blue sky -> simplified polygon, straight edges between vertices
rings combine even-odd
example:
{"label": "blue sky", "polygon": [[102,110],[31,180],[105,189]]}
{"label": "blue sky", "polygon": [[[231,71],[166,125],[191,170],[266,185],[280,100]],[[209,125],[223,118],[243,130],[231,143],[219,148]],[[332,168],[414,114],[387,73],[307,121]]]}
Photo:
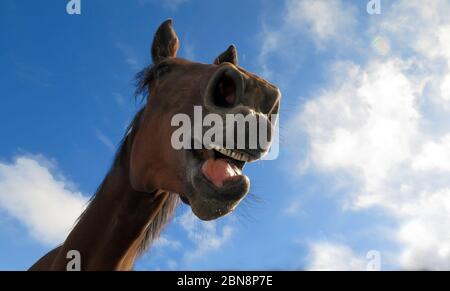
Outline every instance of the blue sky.
{"label": "blue sky", "polygon": [[137,262],[137,270],[177,270],[258,269],[263,270],[330,269],[366,269],[371,262],[366,256],[372,249],[380,256],[382,269],[449,269],[450,249],[450,185],[445,178],[450,170],[450,129],[448,117],[450,97],[450,41],[449,0],[434,0],[426,7],[419,1],[382,1],[381,15],[369,15],[366,10],[367,1],[325,0],[271,1],[205,1],[183,0],[82,1],[82,15],[67,15],[65,1],[21,1],[5,0],[0,2],[0,85],[2,89],[0,105],[0,270],[24,270],[62,240],[67,229],[104,177],[112,161],[115,149],[133,115],[143,105],[133,99],[133,75],[150,62],[150,46],[154,31],[163,20],[172,18],[180,40],[179,56],[201,62],[210,62],[232,42],[237,46],[241,66],[265,77],[280,87],[282,92],[280,157],[276,160],[259,162],[248,166],[247,171],[252,180],[251,193],[257,197],[241,205],[234,214],[212,223],[204,223],[195,218],[186,206],[179,207],[175,218],[152,249]]}

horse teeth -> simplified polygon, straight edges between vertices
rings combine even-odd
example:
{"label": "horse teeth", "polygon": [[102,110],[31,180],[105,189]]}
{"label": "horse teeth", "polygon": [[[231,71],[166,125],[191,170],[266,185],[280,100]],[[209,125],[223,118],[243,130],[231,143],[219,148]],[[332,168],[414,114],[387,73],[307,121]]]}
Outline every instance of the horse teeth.
{"label": "horse teeth", "polygon": [[224,155],[240,161],[247,162],[249,161],[249,159],[247,155],[242,153],[239,153],[229,149],[225,149],[215,145],[213,145],[209,146],[214,150],[215,150]]}
{"label": "horse teeth", "polygon": [[234,171],[236,175],[242,175],[242,171],[240,169],[233,165],[232,168]]}

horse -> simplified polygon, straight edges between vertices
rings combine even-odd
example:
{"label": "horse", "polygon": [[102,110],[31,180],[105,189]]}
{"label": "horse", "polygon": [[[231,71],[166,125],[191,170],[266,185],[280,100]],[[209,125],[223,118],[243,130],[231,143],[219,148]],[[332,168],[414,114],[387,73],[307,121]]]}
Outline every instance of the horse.
{"label": "horse", "polygon": [[108,173],[62,245],[52,250],[34,264],[29,270],[68,270],[68,254],[74,250],[80,254],[80,271],[103,270],[132,270],[136,259],[147,250],[173,215],[180,200],[188,205],[200,220],[213,220],[232,212],[249,191],[250,179],[241,172],[245,164],[261,159],[269,150],[262,147],[240,149],[202,146],[194,149],[175,149],[171,144],[171,137],[175,129],[170,122],[173,116],[180,113],[192,117],[196,105],[205,112],[219,115],[240,114],[257,116],[269,123],[268,133],[273,131],[273,121],[270,117],[279,112],[281,94],[278,88],[262,78],[241,68],[238,64],[237,48],[232,44],[210,64],[199,63],[177,57],[179,41],[170,18],[161,24],[154,35],[151,50],[152,63],[136,75],[136,94],[144,96],[143,106],[134,117],[123,139]]}

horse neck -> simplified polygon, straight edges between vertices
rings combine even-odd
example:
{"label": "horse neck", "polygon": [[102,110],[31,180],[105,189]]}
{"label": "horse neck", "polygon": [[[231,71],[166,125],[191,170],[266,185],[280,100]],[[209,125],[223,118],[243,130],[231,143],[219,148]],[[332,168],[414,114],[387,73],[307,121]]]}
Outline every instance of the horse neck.
{"label": "horse neck", "polygon": [[133,190],[129,180],[129,144],[126,140],[120,151],[112,168],[101,185],[95,196],[62,246],[60,251],[53,264],[53,269],[60,269],[65,270],[67,262],[66,255],[71,250],[77,250],[81,254],[81,270],[131,270],[135,261],[149,235],[147,232],[152,222],[161,210],[170,194],[156,190],[152,193],[144,193]]}

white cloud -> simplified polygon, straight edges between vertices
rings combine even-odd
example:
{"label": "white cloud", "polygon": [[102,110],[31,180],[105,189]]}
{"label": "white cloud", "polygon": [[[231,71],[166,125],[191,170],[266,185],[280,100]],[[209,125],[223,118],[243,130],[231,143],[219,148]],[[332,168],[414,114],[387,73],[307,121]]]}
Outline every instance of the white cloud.
{"label": "white cloud", "polygon": [[301,210],[301,205],[300,201],[296,200],[297,201],[290,201],[289,205],[284,210],[287,215],[294,216],[298,215]]}
{"label": "white cloud", "polygon": [[53,167],[51,162],[40,156],[20,156],[15,159],[13,163],[0,163],[0,206],[8,214],[15,218],[25,225],[33,238],[42,243],[51,245],[55,245],[63,242],[69,231],[84,208],[88,200],[82,193],[72,190],[70,184],[62,177],[53,175],[49,169]]}
{"label": "white cloud", "polygon": [[176,250],[181,248],[181,242],[177,240],[174,240],[165,235],[161,235],[155,242],[153,245],[153,247],[160,248],[168,248]]}
{"label": "white cloud", "polygon": [[[360,211],[374,207],[382,208],[398,227],[393,229],[394,239],[400,251],[395,259],[399,268],[412,269],[450,269],[450,213],[450,184],[448,177],[450,170],[450,127],[438,117],[438,113],[450,109],[448,88],[450,77],[450,20],[447,15],[450,8],[450,2],[438,0],[430,1],[425,5],[423,1],[403,0],[384,7],[382,15],[373,19],[367,34],[373,39],[383,36],[390,48],[381,56],[367,54],[369,61],[362,63],[340,60],[333,64],[330,75],[331,82],[312,99],[307,102],[295,118],[294,126],[302,125],[302,132],[308,138],[309,150],[305,160],[301,161],[298,169],[312,169],[326,174],[328,178],[345,176],[349,191],[343,190],[347,207]],[[312,265],[341,266],[339,258],[343,256],[351,256],[351,250],[345,248],[324,247],[319,243],[317,249],[313,248]],[[321,30],[326,24],[311,26],[312,37],[319,40],[325,35]],[[327,262],[328,255],[320,255],[319,251],[336,257]],[[300,134],[294,128],[294,134]]]}
{"label": "white cloud", "polygon": [[429,141],[424,144],[421,151],[414,159],[412,163],[413,169],[421,171],[431,171],[435,170],[445,172],[450,172],[450,133],[440,138],[440,141]]}
{"label": "white cloud", "polygon": [[192,241],[195,245],[195,249],[186,251],[185,254],[185,259],[189,262],[200,258],[209,253],[222,247],[232,237],[233,229],[230,225],[226,225],[219,227],[217,222],[213,221],[201,221],[193,214],[191,210],[188,210],[177,220],[183,229],[187,233],[188,239]]}
{"label": "white cloud", "polygon": [[125,104],[126,100],[125,98],[122,94],[115,92],[112,93],[112,94],[118,106],[123,107],[126,103]]}
{"label": "white cloud", "polygon": [[310,251],[309,264],[306,269],[316,271],[362,271],[366,270],[367,262],[364,257],[358,257],[348,246],[324,242],[311,244]]}
{"label": "white cloud", "polygon": [[297,1],[291,0],[286,2],[284,9],[284,16],[280,25],[271,25],[264,23],[261,35],[262,41],[259,57],[259,61],[262,68],[262,75],[272,79],[274,74],[270,69],[268,62],[274,55],[288,61],[289,67],[297,67],[301,62],[302,56],[301,50],[308,36],[313,42],[318,50],[324,49],[327,45],[337,42],[342,46],[344,44],[350,44],[354,46],[353,32],[357,23],[355,19],[356,14],[356,10],[353,6],[345,5],[342,0],[301,0]]}
{"label": "white cloud", "polygon": [[423,269],[436,270],[450,270],[450,187],[432,193],[424,192],[421,193],[411,201],[404,203],[401,208],[402,214],[405,218],[402,221],[396,237],[402,248],[398,261],[400,266],[406,269],[417,270]]}
{"label": "white cloud", "polygon": [[321,47],[328,41],[338,38],[342,40],[343,36],[347,35],[353,30],[356,23],[355,17],[356,13],[355,9],[351,6],[342,4],[344,3],[340,0],[303,0],[299,1],[289,1],[287,7],[286,25],[299,30],[306,29],[315,42],[317,46]]}
{"label": "white cloud", "polygon": [[376,62],[363,68],[353,64],[338,64],[338,69],[332,70],[334,74],[347,77],[347,83],[340,83],[313,100],[306,103],[295,124],[301,123],[310,140],[310,150],[307,162],[324,171],[346,171],[355,176],[362,185],[364,192],[370,194],[376,194],[382,189],[392,173],[408,161],[414,148],[414,143],[417,138],[417,128],[420,116],[417,110],[417,103],[416,94],[421,90],[403,74],[404,68],[400,61],[393,60],[385,62]]}
{"label": "white cloud", "polygon": [[97,130],[95,134],[96,138],[105,146],[112,152],[115,152],[116,150],[116,146],[109,137],[108,137],[101,132]]}
{"label": "white cloud", "polygon": [[140,58],[139,55],[134,48],[133,48],[128,44],[121,42],[117,42],[116,44],[116,48],[123,54],[125,59],[124,58],[125,63],[129,66],[130,69],[134,71],[142,69],[143,65],[143,63]]}
{"label": "white cloud", "polygon": [[189,60],[194,60],[195,58],[195,46],[193,42],[188,39],[190,38],[185,37],[183,40],[183,57]]}
{"label": "white cloud", "polygon": [[430,59],[435,58],[444,57],[448,59],[450,56],[450,36],[448,32],[450,25],[447,13],[450,8],[450,3],[446,0],[436,0],[428,1],[426,6],[423,1],[417,0],[408,1],[403,0],[393,2],[389,8],[383,10],[383,16],[380,22],[378,22],[371,28],[375,31],[378,31],[388,36],[399,45],[403,49],[412,48],[414,52],[426,57]]}
{"label": "white cloud", "polygon": [[167,262],[167,266],[169,270],[176,270],[178,266],[178,263],[176,261],[172,260],[168,260]]}

